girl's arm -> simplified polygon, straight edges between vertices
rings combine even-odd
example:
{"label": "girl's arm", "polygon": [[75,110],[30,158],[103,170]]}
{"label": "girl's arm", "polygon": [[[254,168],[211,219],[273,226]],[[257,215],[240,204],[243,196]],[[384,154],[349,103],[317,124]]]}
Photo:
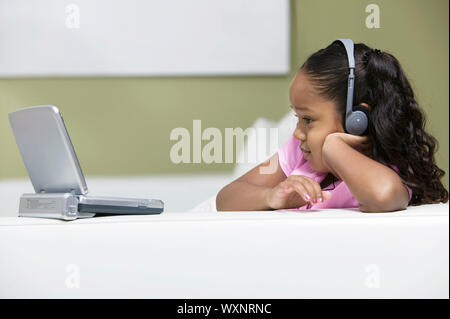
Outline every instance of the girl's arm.
{"label": "girl's arm", "polygon": [[[272,158],[254,168],[231,183],[221,189],[216,198],[216,205],[217,211],[231,211],[264,210],[270,210],[270,208],[266,201],[267,192],[287,178],[280,166],[278,159],[278,153],[275,153]],[[277,169],[270,174],[262,174],[261,168],[268,167],[270,161],[276,161]]]}
{"label": "girl's arm", "polygon": [[344,181],[355,198],[359,202],[361,211],[366,212],[382,212],[402,210],[407,208],[409,200],[409,193],[396,172],[390,168],[366,156],[349,145],[348,140],[362,138],[346,134],[347,143],[343,137],[344,133],[339,134],[331,134],[326,137],[322,150],[322,158],[325,166],[327,166],[333,174]]}

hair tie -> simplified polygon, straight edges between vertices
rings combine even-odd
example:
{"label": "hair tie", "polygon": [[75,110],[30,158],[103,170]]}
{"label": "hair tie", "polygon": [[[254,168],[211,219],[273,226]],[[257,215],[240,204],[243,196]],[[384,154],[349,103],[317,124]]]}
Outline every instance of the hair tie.
{"label": "hair tie", "polygon": [[367,51],[363,54],[362,62],[363,61],[366,65],[369,61],[371,56],[372,55],[374,54],[378,56],[382,54],[381,50],[377,49],[371,49]]}
{"label": "hair tie", "polygon": [[377,49],[372,49],[373,53],[377,55],[381,55],[382,51],[381,53],[381,50]]}

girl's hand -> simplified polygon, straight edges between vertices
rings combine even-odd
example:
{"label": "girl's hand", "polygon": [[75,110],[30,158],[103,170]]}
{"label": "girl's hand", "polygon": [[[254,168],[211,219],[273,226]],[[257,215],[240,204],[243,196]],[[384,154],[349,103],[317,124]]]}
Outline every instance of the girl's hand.
{"label": "girl's hand", "polygon": [[360,136],[344,133],[332,133],[327,135],[323,144],[322,149],[322,163],[333,175],[338,177],[342,179],[337,172],[332,169],[328,162],[332,161],[333,157],[335,153],[340,148],[335,145],[339,143],[344,143],[348,145],[352,148],[361,153],[369,157],[371,152],[370,149],[370,144],[367,136]]}
{"label": "girl's hand", "polygon": [[285,180],[267,192],[265,198],[268,206],[273,209],[278,209],[297,208],[302,206],[309,202],[313,204],[321,203],[330,198],[332,194],[328,191],[322,191],[319,183],[318,183],[313,179],[306,176],[296,175],[291,175]]}
{"label": "girl's hand", "polygon": [[370,147],[369,141],[367,136],[360,136],[344,133],[333,133],[326,136],[322,151],[324,152],[327,145],[332,139],[338,138],[345,142],[345,143],[353,148],[358,151],[366,155],[368,154]]}

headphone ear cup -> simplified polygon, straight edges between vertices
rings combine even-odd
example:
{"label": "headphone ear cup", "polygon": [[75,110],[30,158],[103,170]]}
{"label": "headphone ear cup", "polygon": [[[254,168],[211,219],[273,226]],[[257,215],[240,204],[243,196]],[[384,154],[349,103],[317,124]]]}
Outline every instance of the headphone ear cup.
{"label": "headphone ear cup", "polygon": [[364,105],[360,105],[353,106],[353,111],[350,115],[344,122],[345,123],[344,127],[346,132],[350,134],[362,136],[368,134],[368,127],[369,117],[370,111]]}
{"label": "headphone ear cup", "polygon": [[353,111],[362,111],[366,116],[368,120],[369,118],[370,112],[368,108],[369,107],[366,107],[362,105],[357,105],[353,106]]}

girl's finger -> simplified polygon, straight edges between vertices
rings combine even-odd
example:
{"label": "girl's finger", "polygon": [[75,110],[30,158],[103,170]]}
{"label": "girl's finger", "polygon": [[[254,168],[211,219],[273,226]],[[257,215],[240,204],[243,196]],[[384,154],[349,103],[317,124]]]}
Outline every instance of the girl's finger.
{"label": "girl's finger", "polygon": [[308,178],[303,180],[308,184],[308,189],[312,189],[311,193],[310,191],[311,198],[311,202],[314,204],[322,203],[323,201],[322,195],[322,191],[319,183],[313,179],[312,178]]}
{"label": "girl's finger", "polygon": [[289,193],[294,190],[293,189],[291,186],[286,186],[282,189],[287,193]]}
{"label": "girl's finger", "polygon": [[303,198],[305,202],[310,202],[311,198],[309,194],[309,191],[305,188],[303,184],[298,181],[294,179],[288,181],[287,182],[289,185],[291,187]]}
{"label": "girl's finger", "polygon": [[300,176],[296,175],[298,176],[291,176],[288,178],[292,181],[295,181],[295,183],[299,183],[302,185],[306,192],[305,196],[302,197],[307,198],[307,201],[313,203],[313,200],[317,201],[317,196],[315,188],[313,183],[318,183],[312,179],[306,176]]}
{"label": "girl's finger", "polygon": [[323,202],[322,193],[321,187],[319,183],[312,178],[311,178],[307,176],[297,176],[299,181],[305,184],[305,188],[309,189],[308,190],[308,194],[309,194],[311,198],[311,202],[315,204]]}

